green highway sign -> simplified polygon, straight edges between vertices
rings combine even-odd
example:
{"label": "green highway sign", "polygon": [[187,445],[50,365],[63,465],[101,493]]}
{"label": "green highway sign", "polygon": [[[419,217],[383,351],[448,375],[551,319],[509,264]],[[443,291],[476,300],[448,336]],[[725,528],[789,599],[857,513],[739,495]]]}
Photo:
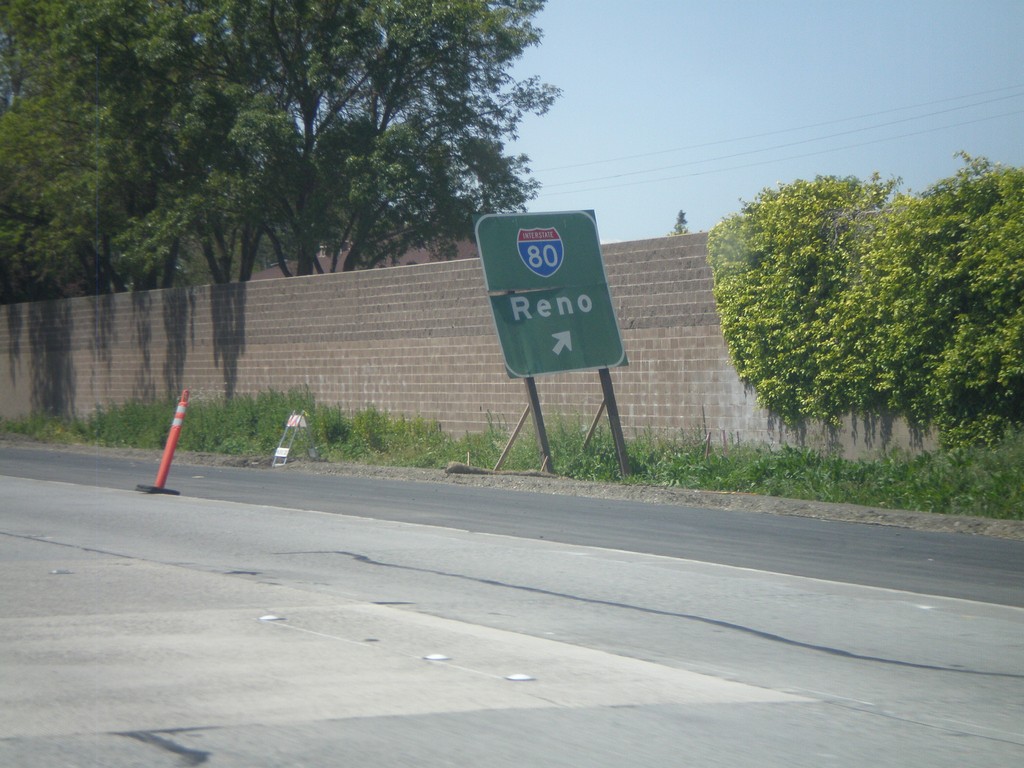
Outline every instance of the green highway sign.
{"label": "green highway sign", "polygon": [[607,283],[594,214],[591,210],[574,212],[482,215],[476,222],[476,237],[496,328],[510,377],[526,377],[577,370],[605,368],[628,364]]}

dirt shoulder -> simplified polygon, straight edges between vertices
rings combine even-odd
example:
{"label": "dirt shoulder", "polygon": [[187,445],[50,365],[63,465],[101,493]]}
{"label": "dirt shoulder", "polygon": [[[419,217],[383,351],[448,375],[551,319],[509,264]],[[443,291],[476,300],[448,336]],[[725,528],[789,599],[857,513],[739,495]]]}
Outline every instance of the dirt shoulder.
{"label": "dirt shoulder", "polygon": [[[738,493],[715,492],[642,485],[588,482],[537,473],[494,472],[459,464],[441,470],[312,461],[304,458],[289,461],[285,467],[271,468],[269,457],[237,456],[178,451],[174,460],[176,464],[242,467],[255,471],[300,473],[429,482],[586,497],[812,518],[852,523],[891,526],[923,531],[958,533],[1024,540],[1024,521],[945,515],[853,505],[805,501]],[[76,445],[44,444],[15,435],[0,435],[0,444],[32,445],[53,450],[103,454],[159,464],[161,452]]]}

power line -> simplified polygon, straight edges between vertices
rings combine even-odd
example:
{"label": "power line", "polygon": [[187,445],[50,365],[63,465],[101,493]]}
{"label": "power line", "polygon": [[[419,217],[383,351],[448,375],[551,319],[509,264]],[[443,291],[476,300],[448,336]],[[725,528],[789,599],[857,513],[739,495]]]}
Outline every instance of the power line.
{"label": "power line", "polygon": [[810,157],[917,136],[925,134],[1002,118],[1024,115],[1024,111],[1017,111],[922,130],[826,149],[784,157],[770,159],[744,164],[677,175],[588,188],[550,192],[542,191],[539,197],[573,194],[622,188],[682,179],[732,171]]}
{"label": "power line", "polygon": [[[615,174],[544,185],[545,188],[561,187],[660,172],[672,169],[746,156],[807,144],[911,122],[1024,96],[1024,92],[997,98],[900,119],[811,138],[697,160],[649,169],[630,171]],[[975,121],[955,124],[965,125]],[[712,144],[728,143],[723,141]]]}
{"label": "power line", "polygon": [[[644,153],[635,154],[540,169],[538,173],[557,171],[649,157],[757,139],[788,133],[793,133],[821,127],[849,122],[926,107],[997,93],[1024,88],[1024,84],[1017,85],[988,90],[886,110],[867,113],[861,115],[809,124],[792,128],[782,129],[744,136],[707,142]],[[1003,98],[1015,98],[1023,94],[1017,93]]]}

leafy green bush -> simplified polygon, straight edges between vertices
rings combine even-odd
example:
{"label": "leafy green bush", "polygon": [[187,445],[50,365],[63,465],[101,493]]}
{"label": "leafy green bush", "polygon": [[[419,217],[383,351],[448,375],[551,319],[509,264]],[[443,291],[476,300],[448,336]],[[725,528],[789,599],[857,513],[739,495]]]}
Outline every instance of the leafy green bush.
{"label": "leafy green bush", "polygon": [[762,405],[791,425],[814,419],[834,424],[850,413],[893,413],[920,427],[936,426],[944,447],[999,443],[1006,431],[1024,427],[1024,168],[1009,168],[965,156],[965,167],[953,177],[936,183],[920,195],[893,195],[894,183],[823,177],[768,189],[710,232],[708,246],[722,328],[740,378],[752,384]]}

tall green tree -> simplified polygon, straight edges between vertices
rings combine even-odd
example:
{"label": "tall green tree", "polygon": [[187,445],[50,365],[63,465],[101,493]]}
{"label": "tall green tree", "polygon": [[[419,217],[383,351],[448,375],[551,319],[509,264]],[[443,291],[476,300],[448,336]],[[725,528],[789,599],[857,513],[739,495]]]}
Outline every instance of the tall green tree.
{"label": "tall green tree", "polygon": [[676,221],[674,227],[668,234],[668,236],[684,235],[689,233],[686,213],[682,210],[680,210],[677,215]]}
{"label": "tall green tree", "polygon": [[218,282],[249,279],[259,249],[272,246],[285,274],[290,260],[301,275],[313,272],[322,246],[336,255],[335,268],[367,267],[416,245],[443,250],[468,232],[473,211],[519,209],[534,192],[524,158],[504,151],[524,114],[545,112],[558,91],[533,79],[518,81],[508,74],[512,64],[541,37],[531,21],[543,6],[542,0],[298,0],[4,0],[0,5],[0,84],[5,102],[0,118],[0,266],[5,301],[28,298],[34,287],[55,295],[159,287],[199,272]]}
{"label": "tall green tree", "polygon": [[504,146],[526,112],[544,112],[556,93],[535,80],[516,82],[507,70],[540,35],[530,22],[543,2],[482,2],[478,0],[375,0],[291,3],[268,1],[231,3],[230,25],[235,58],[244,68],[235,75],[249,96],[233,136],[269,194],[266,227],[276,246],[291,241],[300,275],[312,272],[318,247],[328,244],[335,255],[345,248],[344,269],[369,266],[414,246],[447,245],[466,234],[474,211],[517,209],[532,195],[533,185],[524,179],[526,158],[505,155]]}
{"label": "tall green tree", "polygon": [[170,114],[178,100],[174,81],[181,79],[160,55],[160,36],[165,33],[163,8],[138,0],[92,0],[78,4],[51,0],[9,0],[1,7],[0,24],[8,42],[2,63],[6,71],[17,75],[9,107],[0,118],[0,175],[6,183],[0,211],[0,230],[19,234],[4,241],[0,257],[5,265],[21,265],[24,281],[19,290],[28,299],[39,283],[53,286],[58,295],[160,287],[173,281],[177,257],[174,238],[155,249],[149,237],[142,247],[132,247],[132,231],[140,229],[161,203],[161,197],[178,183],[181,175]]}

